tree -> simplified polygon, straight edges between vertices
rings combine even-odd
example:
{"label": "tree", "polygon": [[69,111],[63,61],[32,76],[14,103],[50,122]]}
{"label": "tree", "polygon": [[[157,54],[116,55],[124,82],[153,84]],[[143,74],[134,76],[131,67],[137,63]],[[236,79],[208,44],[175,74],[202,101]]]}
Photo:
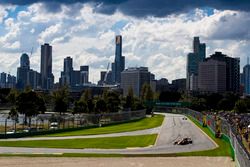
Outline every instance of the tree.
{"label": "tree", "polygon": [[229,111],[233,109],[232,105],[233,105],[230,100],[229,100],[225,98],[224,98],[220,100],[218,104],[218,109],[225,111]]}
{"label": "tree", "polygon": [[36,92],[32,91],[27,91],[29,92],[23,92],[17,97],[16,106],[17,111],[21,114],[24,114],[25,116],[25,124],[27,116],[29,119],[29,127],[31,124],[31,117],[34,116],[38,115],[40,113],[45,111],[46,109],[45,104],[43,100]]}
{"label": "tree", "polygon": [[69,94],[68,87],[65,86],[53,92],[52,95],[53,100],[54,104],[54,112],[59,112],[60,114],[63,113],[67,112],[68,107],[69,103]]}
{"label": "tree", "polygon": [[18,95],[18,91],[15,89],[11,89],[11,90],[7,97],[8,101],[13,105],[17,104],[16,103],[16,102]]}
{"label": "tree", "polygon": [[221,99],[223,99],[223,96],[222,95],[217,93],[212,93],[214,94],[211,94],[206,97],[205,96],[206,100],[208,109],[214,109],[214,110],[218,109],[217,106],[218,108],[218,104]]}
{"label": "tree", "polygon": [[74,106],[73,113],[74,114],[88,113],[88,106],[86,102],[82,100],[78,100],[80,101],[76,101]]}
{"label": "tree", "polygon": [[119,97],[119,94],[113,91],[109,91],[107,94],[106,105],[107,103],[107,111],[110,112],[118,112],[120,109],[121,101]]}
{"label": "tree", "polygon": [[8,119],[12,119],[14,122],[14,132],[16,132],[16,122],[18,122],[18,113],[15,107],[12,107],[8,115]]}
{"label": "tree", "polygon": [[159,97],[159,101],[164,102],[178,102],[180,100],[181,96],[182,95],[178,92],[168,91],[164,91],[160,93]]}
{"label": "tree", "polygon": [[140,97],[142,101],[145,101],[146,93],[148,88],[148,84],[146,83],[144,84],[143,85],[143,86],[141,90]]}
{"label": "tree", "polygon": [[87,102],[88,100],[92,99],[92,94],[90,89],[86,89],[83,94],[82,93],[81,99]]}
{"label": "tree", "polygon": [[247,105],[245,101],[243,100],[238,100],[235,104],[234,111],[238,113],[247,113],[248,109],[247,111]]}
{"label": "tree", "polygon": [[207,108],[206,103],[206,99],[202,98],[193,98],[191,104],[191,108],[197,111],[201,111],[199,112],[206,110]]}
{"label": "tree", "polygon": [[80,100],[85,102],[87,104],[88,110],[89,113],[93,113],[95,108],[94,102],[93,101],[92,94],[90,89],[86,89],[82,95],[80,99]]}
{"label": "tree", "polygon": [[145,107],[141,100],[138,98],[134,98],[134,110],[140,110],[145,109]]}
{"label": "tree", "polygon": [[134,102],[135,104],[133,89],[131,86],[128,91],[128,93],[125,99],[124,109],[125,108],[132,110],[134,109]]}
{"label": "tree", "polygon": [[95,104],[95,111],[98,113],[106,112],[107,110],[107,105],[105,101],[106,100],[104,100],[101,98],[97,99],[97,100]]}
{"label": "tree", "polygon": [[145,99],[146,101],[150,101],[154,100],[154,93],[150,85],[148,83],[147,86],[145,95]]}
{"label": "tree", "polygon": [[141,97],[142,103],[143,101],[146,105],[146,110],[147,114],[152,114],[152,112],[154,104],[154,92],[152,90],[150,85],[148,84],[144,84],[141,93],[142,91],[141,95],[142,93]]}

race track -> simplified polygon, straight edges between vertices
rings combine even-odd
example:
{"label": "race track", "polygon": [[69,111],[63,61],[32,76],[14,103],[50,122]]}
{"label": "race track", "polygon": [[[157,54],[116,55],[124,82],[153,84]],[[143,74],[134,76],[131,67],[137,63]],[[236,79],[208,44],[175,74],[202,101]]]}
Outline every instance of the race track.
{"label": "race track", "polygon": [[[51,154],[54,153],[103,153],[108,154],[112,153],[125,154],[161,154],[170,153],[187,152],[205,150],[213,149],[217,147],[216,143],[215,143],[204,133],[193,123],[189,120],[182,120],[186,116],[175,114],[164,114],[165,118],[163,123],[161,127],[157,128],[139,131],[119,133],[102,135],[80,136],[55,137],[32,138],[12,139],[6,139],[8,140],[40,140],[63,139],[86,138],[111,137],[120,136],[128,136],[137,135],[158,133],[158,137],[156,142],[154,146],[152,146],[145,148],[138,148],[116,149],[65,149],[43,148],[34,148],[12,147],[0,147],[0,153],[36,153],[34,154],[41,153]],[[186,145],[182,146],[178,145],[174,145],[173,142],[184,137],[189,137],[193,139],[193,144]]]}

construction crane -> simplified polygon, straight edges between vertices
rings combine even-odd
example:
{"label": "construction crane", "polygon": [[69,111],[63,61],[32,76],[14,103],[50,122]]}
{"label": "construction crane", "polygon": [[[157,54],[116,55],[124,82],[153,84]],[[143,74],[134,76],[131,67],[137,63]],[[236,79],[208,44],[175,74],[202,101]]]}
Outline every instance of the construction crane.
{"label": "construction crane", "polygon": [[30,54],[30,58],[32,56],[33,52],[33,46],[32,46]]}
{"label": "construction crane", "polygon": [[110,63],[108,63],[107,68],[107,69],[104,79],[103,84],[106,85],[107,83],[107,75],[108,77]]}

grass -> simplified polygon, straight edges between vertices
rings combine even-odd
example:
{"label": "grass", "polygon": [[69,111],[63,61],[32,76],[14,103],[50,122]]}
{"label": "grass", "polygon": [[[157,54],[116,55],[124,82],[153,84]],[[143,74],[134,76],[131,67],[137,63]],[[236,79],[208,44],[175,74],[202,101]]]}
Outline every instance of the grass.
{"label": "grass", "polygon": [[77,149],[90,148],[111,149],[121,149],[129,147],[145,147],[154,144],[156,140],[157,136],[157,134],[153,134],[151,135],[127,136],[117,137],[115,137],[95,138],[81,139],[76,139],[54,140],[39,140],[17,141],[0,141],[0,146],[9,147],[20,147],[39,148],[58,148]]}
{"label": "grass", "polygon": [[63,132],[50,134],[46,135],[42,135],[42,137],[53,137],[72,136],[93,135],[102,134],[116,133],[133,131],[140,130],[148,129],[157,127],[161,126],[162,123],[164,119],[164,116],[162,115],[156,115],[153,117],[149,117],[141,119],[136,121],[125,123],[120,124],[112,125],[101,127],[86,129],[78,130],[67,132]]}
{"label": "grass", "polygon": [[176,153],[176,156],[230,156],[232,155],[231,151],[231,147],[229,142],[228,142],[223,139],[215,138],[214,134],[210,131],[208,127],[202,127],[198,121],[193,118],[189,116],[187,117],[192,121],[203,131],[212,139],[216,142],[219,147],[216,148],[211,150],[200,151],[192,152],[180,153]]}

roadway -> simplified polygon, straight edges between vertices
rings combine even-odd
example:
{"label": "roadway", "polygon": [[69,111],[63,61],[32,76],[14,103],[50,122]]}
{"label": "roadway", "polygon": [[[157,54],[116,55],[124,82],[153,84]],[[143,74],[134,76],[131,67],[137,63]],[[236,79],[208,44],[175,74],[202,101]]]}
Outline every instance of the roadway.
{"label": "roadway", "polygon": [[[183,120],[184,115],[172,114],[164,114],[165,118],[161,127],[145,130],[129,132],[109,134],[98,135],[84,136],[77,136],[55,137],[47,137],[12,139],[4,139],[9,141],[28,140],[53,140],[57,139],[59,140],[63,139],[86,138],[110,137],[125,136],[141,135],[148,134],[154,134],[158,133],[158,136],[155,145],[144,148],[138,148],[116,149],[71,149],[37,148],[10,147],[0,147],[0,153],[18,153],[22,154],[31,153],[43,153],[47,154],[56,153],[89,153],[120,154],[160,154],[171,153],[186,152],[213,149],[217,147],[216,143],[215,143],[201,130],[192,122],[188,119],[189,120]],[[193,144],[186,145],[182,146],[178,145],[173,145],[173,142],[184,137],[189,137],[193,139]]]}

